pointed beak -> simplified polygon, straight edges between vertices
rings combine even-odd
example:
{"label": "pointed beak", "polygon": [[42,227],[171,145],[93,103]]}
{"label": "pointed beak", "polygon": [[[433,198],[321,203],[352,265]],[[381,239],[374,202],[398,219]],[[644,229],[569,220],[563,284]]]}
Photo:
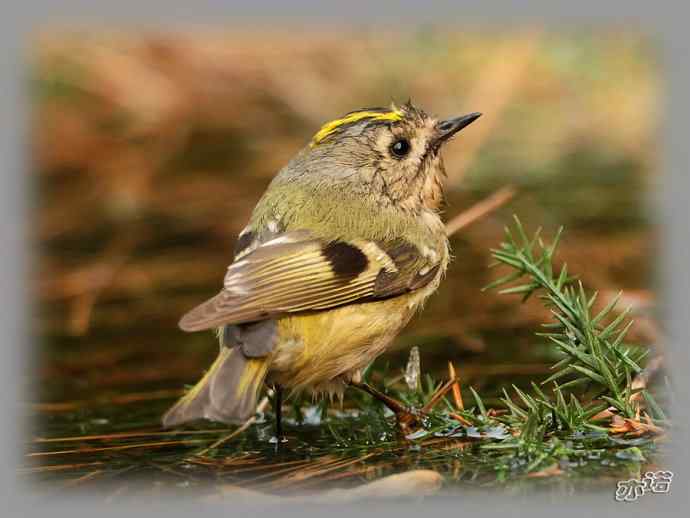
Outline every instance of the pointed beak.
{"label": "pointed beak", "polygon": [[482,114],[478,112],[474,112],[469,114],[454,118],[443,120],[438,123],[436,127],[438,133],[435,139],[438,146],[447,141],[458,132],[479,118]]}

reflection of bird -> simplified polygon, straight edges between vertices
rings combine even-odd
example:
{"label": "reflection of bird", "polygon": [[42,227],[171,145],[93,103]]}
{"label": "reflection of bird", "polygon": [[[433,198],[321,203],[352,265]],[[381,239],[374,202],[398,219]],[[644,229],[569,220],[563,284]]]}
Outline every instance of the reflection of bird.
{"label": "reflection of bird", "polygon": [[357,110],[324,125],[309,144],[277,175],[258,203],[246,228],[239,234],[233,263],[229,267],[220,293],[183,316],[179,325],[185,332],[219,328],[221,351],[206,376],[163,417],[165,427],[202,417],[227,423],[242,420],[254,413],[259,390],[264,382],[276,388],[277,431],[280,438],[280,412],[282,387],[296,393],[304,390],[341,396],[348,384],[365,390],[390,406],[398,416],[406,411],[400,404],[361,382],[361,370],[381,354],[438,285],[449,260],[448,243],[438,211],[442,198],[441,182],[445,173],[439,149],[456,133],[479,117],[479,113],[438,121],[409,103],[400,108]]}

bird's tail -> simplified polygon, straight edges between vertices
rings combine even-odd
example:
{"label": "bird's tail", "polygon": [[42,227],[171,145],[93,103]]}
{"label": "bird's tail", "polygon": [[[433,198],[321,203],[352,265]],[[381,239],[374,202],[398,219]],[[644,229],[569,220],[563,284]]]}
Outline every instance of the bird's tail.
{"label": "bird's tail", "polygon": [[265,358],[246,358],[239,347],[228,348],[223,346],[217,358],[201,380],[188,392],[163,416],[162,423],[164,427],[172,427],[188,421],[203,418],[232,424],[248,419],[256,409],[258,394],[266,374],[268,365]]}

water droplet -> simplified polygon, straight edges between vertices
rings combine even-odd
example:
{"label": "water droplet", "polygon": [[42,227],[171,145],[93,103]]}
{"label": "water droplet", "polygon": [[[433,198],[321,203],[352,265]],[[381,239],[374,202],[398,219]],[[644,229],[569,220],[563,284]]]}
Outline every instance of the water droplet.
{"label": "water droplet", "polygon": [[317,426],[321,424],[321,410],[319,406],[313,405],[308,407],[302,411],[303,417],[303,424],[308,425]]}
{"label": "water droplet", "polygon": [[413,440],[421,438],[426,437],[428,434],[427,430],[421,429],[420,429],[406,436],[406,439],[411,440]]}
{"label": "water droplet", "polygon": [[410,390],[415,391],[417,390],[419,382],[419,378],[421,370],[420,361],[419,348],[415,345],[410,351],[410,352],[404,376],[406,383]]}

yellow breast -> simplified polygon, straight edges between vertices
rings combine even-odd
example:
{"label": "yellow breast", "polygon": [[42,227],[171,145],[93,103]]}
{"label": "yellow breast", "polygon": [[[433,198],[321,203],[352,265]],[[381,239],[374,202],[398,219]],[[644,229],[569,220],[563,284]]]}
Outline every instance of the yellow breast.
{"label": "yellow breast", "polygon": [[332,310],[311,314],[283,318],[279,320],[280,342],[271,358],[269,370],[271,379],[290,389],[299,392],[308,388],[315,392],[331,392],[336,389],[332,383],[346,381],[380,355],[409,320],[428,294],[426,289],[421,291],[387,300],[345,306]]}

